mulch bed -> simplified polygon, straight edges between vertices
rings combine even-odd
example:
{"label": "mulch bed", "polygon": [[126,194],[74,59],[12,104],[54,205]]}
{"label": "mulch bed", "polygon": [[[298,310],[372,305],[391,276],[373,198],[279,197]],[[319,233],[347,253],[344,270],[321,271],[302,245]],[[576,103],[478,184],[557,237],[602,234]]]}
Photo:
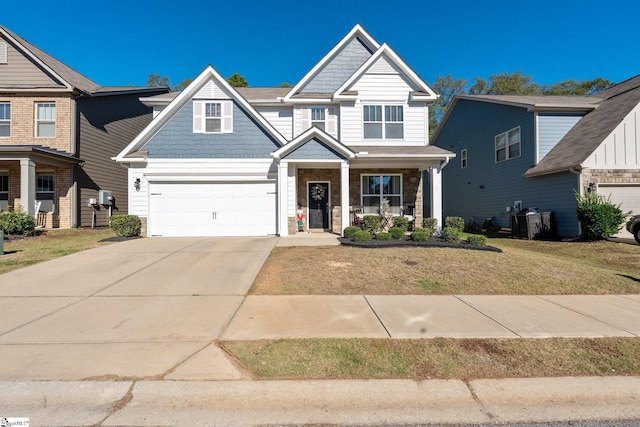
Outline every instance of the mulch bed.
{"label": "mulch bed", "polygon": [[459,243],[453,243],[447,242],[443,239],[433,236],[429,240],[422,242],[413,241],[407,237],[401,239],[377,240],[374,238],[367,242],[362,243],[356,242],[351,239],[342,237],[338,239],[342,245],[349,246],[368,248],[401,247],[429,247],[452,248],[498,252],[502,252],[502,249],[491,246],[478,246],[472,245],[467,241],[462,241]]}

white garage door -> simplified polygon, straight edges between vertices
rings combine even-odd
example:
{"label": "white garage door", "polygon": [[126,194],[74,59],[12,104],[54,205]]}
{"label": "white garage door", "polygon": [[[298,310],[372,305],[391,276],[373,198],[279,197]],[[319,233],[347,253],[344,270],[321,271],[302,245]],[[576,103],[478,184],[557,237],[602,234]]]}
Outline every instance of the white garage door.
{"label": "white garage door", "polygon": [[148,235],[153,236],[255,236],[274,235],[276,231],[276,207],[275,182],[248,183],[219,183],[203,182],[193,183],[161,182],[155,183],[151,182],[149,189],[149,197]]}
{"label": "white garage door", "polygon": [[[640,214],[640,185],[619,185],[611,186],[602,184],[598,184],[598,193],[606,197],[610,197],[611,202],[617,205],[621,205],[621,209],[625,212],[631,211],[634,214]],[[633,236],[624,228],[615,236],[619,237],[632,238]]]}

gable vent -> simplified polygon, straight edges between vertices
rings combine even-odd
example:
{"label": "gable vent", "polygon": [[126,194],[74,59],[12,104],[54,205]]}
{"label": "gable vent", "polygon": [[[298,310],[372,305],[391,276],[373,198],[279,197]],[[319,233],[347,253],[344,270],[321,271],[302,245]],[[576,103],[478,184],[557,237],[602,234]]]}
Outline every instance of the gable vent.
{"label": "gable vent", "polygon": [[6,64],[7,62],[7,44],[4,42],[0,42],[0,64]]}

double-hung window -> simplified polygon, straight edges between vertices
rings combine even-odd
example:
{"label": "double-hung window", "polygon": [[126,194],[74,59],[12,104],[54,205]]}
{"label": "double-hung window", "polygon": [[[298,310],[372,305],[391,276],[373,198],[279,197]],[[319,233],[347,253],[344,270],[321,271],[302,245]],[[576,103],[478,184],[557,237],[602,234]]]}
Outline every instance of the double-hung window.
{"label": "double-hung window", "polygon": [[0,102],[0,137],[10,137],[11,117],[11,104],[7,102]]}
{"label": "double-hung window", "polygon": [[47,103],[36,103],[36,137],[55,137],[56,117],[56,104],[51,102]]}
{"label": "double-hung window", "polygon": [[193,133],[199,133],[214,134],[229,133],[233,133],[233,103],[230,101],[213,101],[197,100],[193,102]]}
{"label": "double-hung window", "polygon": [[519,157],[521,153],[521,136],[520,127],[518,127],[498,135],[495,138],[495,153],[496,162],[500,162]]}
{"label": "double-hung window", "polygon": [[323,130],[326,130],[326,112],[325,108],[311,108],[311,125]]}
{"label": "double-hung window", "polygon": [[53,172],[36,172],[36,200],[42,202],[41,205],[40,210],[50,212],[54,210],[55,180],[55,176]]}
{"label": "double-hung window", "polygon": [[403,105],[363,105],[363,126],[365,139],[404,139],[404,128]]}
{"label": "double-hung window", "polygon": [[402,175],[362,175],[361,180],[362,190],[361,192],[362,204],[365,214],[378,214],[383,206],[388,203],[389,209],[389,213],[396,214],[400,214],[402,205]]}

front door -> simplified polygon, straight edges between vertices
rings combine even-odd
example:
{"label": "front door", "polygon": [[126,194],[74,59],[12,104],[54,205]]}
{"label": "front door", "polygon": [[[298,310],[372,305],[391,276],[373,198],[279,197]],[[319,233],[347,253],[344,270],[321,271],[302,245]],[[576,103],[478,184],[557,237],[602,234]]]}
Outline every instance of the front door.
{"label": "front door", "polygon": [[308,182],[309,224],[309,229],[329,229],[329,183],[323,182]]}

